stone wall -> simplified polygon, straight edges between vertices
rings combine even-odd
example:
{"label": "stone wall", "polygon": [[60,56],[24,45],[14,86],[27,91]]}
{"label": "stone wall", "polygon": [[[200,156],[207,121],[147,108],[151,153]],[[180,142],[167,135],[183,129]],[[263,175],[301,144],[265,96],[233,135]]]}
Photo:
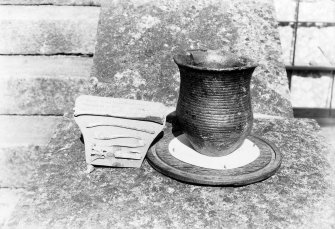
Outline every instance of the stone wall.
{"label": "stone wall", "polygon": [[[312,66],[335,66],[335,2],[331,0],[300,0],[298,16],[296,13],[297,0],[274,0],[275,4],[278,20],[287,23],[280,23],[279,29],[283,52],[283,58],[286,65],[292,65],[293,57],[294,35],[294,23],[297,15],[299,22],[297,31],[295,57],[295,65]],[[327,108],[335,106],[335,95],[331,100],[331,95],[335,90],[335,85],[332,77],[330,73],[311,74],[312,73],[303,73],[294,74],[292,78],[291,96],[293,107]]]}
{"label": "stone wall", "polygon": [[[88,81],[92,63],[92,58],[94,51],[100,7],[92,6],[87,6],[89,1],[71,1],[79,6],[69,6],[70,1],[0,1],[0,23],[0,30],[5,31],[0,37],[0,95],[1,99],[0,114],[34,114],[61,115],[65,112],[71,110],[74,104],[74,99],[80,94],[85,93],[84,85]],[[59,4],[57,5],[44,5],[46,4]]]}

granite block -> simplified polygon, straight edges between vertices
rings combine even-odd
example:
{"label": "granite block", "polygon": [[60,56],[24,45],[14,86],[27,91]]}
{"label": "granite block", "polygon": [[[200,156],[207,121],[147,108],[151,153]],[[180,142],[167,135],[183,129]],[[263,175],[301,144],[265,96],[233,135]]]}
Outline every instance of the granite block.
{"label": "granite block", "polygon": [[0,6],[0,30],[5,31],[0,37],[0,54],[58,54],[63,53],[86,54],[93,54],[94,50],[98,20],[99,11],[99,7],[82,7],[60,6]]}
{"label": "granite block", "polygon": [[7,224],[7,228],[47,227],[52,228],[113,228],[331,228],[335,226],[335,190],[334,169],[335,159],[324,140],[318,133],[319,127],[314,120],[280,119],[256,119],[253,132],[276,145],[281,151],[284,157],[281,167],[274,176],[262,182],[237,188],[196,186],[179,182],[155,172],[145,160],[140,169],[98,168],[91,174],[83,173],[86,168],[83,144],[80,140],[80,131],[72,119],[65,119],[58,127],[53,139],[48,148],[40,154],[36,170],[24,194]]}
{"label": "granite block", "polygon": [[49,78],[60,78],[64,77],[79,78],[89,78],[90,72],[93,62],[93,58],[87,57],[76,56],[58,55],[47,56],[41,55],[32,56],[18,55],[0,55],[0,78],[13,78],[17,77],[30,79],[38,77]]}
{"label": "granite block", "polygon": [[172,56],[185,50],[201,48],[210,49],[222,49],[251,57],[259,63],[259,67],[255,70],[252,82],[252,101],[254,112],[287,117],[292,117],[292,111],[285,69],[281,57],[280,41],[272,3],[264,0],[232,1],[179,0],[147,1],[135,0],[131,1],[112,1],[103,5],[101,10],[96,49],[92,74],[94,84],[91,88],[91,93],[96,95],[139,99],[162,102],[167,105],[174,106],[178,98],[179,82],[179,73],[176,65],[173,61]]}

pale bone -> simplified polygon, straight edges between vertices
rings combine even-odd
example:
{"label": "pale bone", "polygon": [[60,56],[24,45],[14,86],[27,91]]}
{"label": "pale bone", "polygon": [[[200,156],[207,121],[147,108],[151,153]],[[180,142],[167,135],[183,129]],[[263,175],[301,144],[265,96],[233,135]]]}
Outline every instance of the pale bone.
{"label": "pale bone", "polygon": [[106,140],[101,140],[98,142],[96,142],[97,147],[98,146],[107,147],[112,147],[114,146],[119,147],[136,148],[142,147],[146,145],[145,144],[143,140],[139,140],[131,138],[120,138],[116,139]]}
{"label": "pale bone", "polygon": [[123,158],[132,159],[139,160],[141,159],[141,155],[140,153],[124,152],[120,151],[116,151],[114,154],[115,157],[118,158]]}
{"label": "pale bone", "polygon": [[130,138],[137,139],[141,140],[141,138],[137,136],[133,136],[123,135],[116,134],[100,133],[95,133],[94,136],[95,139],[102,140],[108,140],[120,138]]}
{"label": "pale bone", "polygon": [[[84,138],[85,147],[86,163],[93,165],[120,167],[140,167],[152,142],[163,129],[166,121],[165,116],[167,112],[167,108],[162,104],[144,101],[91,96],[80,96],[76,101],[74,118],[80,128]],[[115,157],[114,153],[121,150],[126,153],[115,153],[119,158]],[[134,146],[140,146],[136,148],[130,148]],[[136,142],[133,140],[142,140]]]}
{"label": "pale bone", "polygon": [[92,149],[91,157],[92,156],[98,156],[99,159],[103,158],[108,157],[125,158],[138,160],[141,159],[141,155],[139,151],[133,150],[132,149],[128,150],[124,148],[118,147],[106,147],[94,146],[93,144]]}
{"label": "pale bone", "polygon": [[165,125],[165,113],[161,112],[167,108],[161,103],[145,101],[116,98],[105,97],[101,97],[89,95],[81,95],[76,99],[74,116],[87,115],[95,115],[108,116],[128,119],[148,121],[156,122],[162,125]]}
{"label": "pale bone", "polygon": [[151,134],[155,134],[155,131],[149,130],[148,129],[132,127],[124,125],[116,124],[112,124],[96,123],[91,123],[87,125],[86,128],[92,128],[102,126],[107,126],[118,127],[128,129],[134,130],[142,132],[150,133]]}
{"label": "pale bone", "polygon": [[87,170],[84,172],[87,173],[87,174],[92,172],[93,170],[94,172],[94,168],[95,169],[93,165],[89,164],[87,164]]}
{"label": "pale bone", "polygon": [[106,147],[102,146],[98,146],[94,144],[91,149],[97,152],[103,153],[106,152],[110,152],[112,153],[124,150],[124,151],[129,152],[135,153],[139,153],[141,152],[137,149],[130,148],[130,149],[118,146]]}

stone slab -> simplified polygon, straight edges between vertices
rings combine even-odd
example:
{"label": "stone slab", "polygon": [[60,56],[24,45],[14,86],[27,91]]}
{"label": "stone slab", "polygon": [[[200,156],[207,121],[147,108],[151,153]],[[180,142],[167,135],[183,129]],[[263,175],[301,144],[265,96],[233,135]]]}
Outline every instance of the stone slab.
{"label": "stone slab", "polygon": [[296,15],[295,10],[296,12],[297,1],[295,0],[273,0],[276,12],[276,16],[278,21],[295,21],[295,17]]}
{"label": "stone slab", "polygon": [[329,228],[335,227],[335,201],[334,170],[335,158],[318,133],[319,127],[315,121],[279,118],[281,119],[259,119],[255,121],[253,132],[276,145],[284,156],[281,168],[274,176],[262,182],[238,188],[196,186],[182,183],[162,175],[151,168],[145,161],[140,169],[131,168],[127,169],[99,168],[89,175],[83,172],[86,168],[83,143],[79,140],[80,132],[73,120],[67,119],[59,126],[55,135],[47,150],[40,154],[36,171],[30,184],[7,224],[7,228],[34,228],[38,227],[61,228],[65,227],[72,228],[181,228]]}
{"label": "stone slab", "polygon": [[322,127],[321,131],[321,135],[325,137],[328,143],[332,146],[333,152],[334,154],[335,152],[335,125],[333,124],[334,125],[326,126]]}
{"label": "stone slab", "polygon": [[63,117],[56,116],[32,116],[4,115],[0,115],[0,147],[26,146],[33,145],[47,145],[52,137],[54,130]]}
{"label": "stone slab", "polygon": [[6,6],[4,5],[0,7],[0,30],[5,32],[0,37],[0,54],[45,54],[68,53],[93,54],[95,42],[100,8],[96,7],[53,6]]}
{"label": "stone slab", "polygon": [[7,224],[10,217],[15,207],[19,201],[21,196],[22,196],[22,190],[20,189],[0,188],[0,227],[3,228],[3,226]]}
{"label": "stone slab", "polygon": [[321,0],[323,1],[315,0],[304,0],[300,2],[299,11],[299,21],[326,22],[335,22],[335,2],[331,0]]}
{"label": "stone slab", "polygon": [[37,77],[50,78],[65,78],[69,77],[74,78],[84,78],[88,79],[90,74],[91,69],[93,64],[93,58],[87,57],[58,55],[50,56],[27,56],[21,55],[13,56],[7,55],[2,55],[0,58],[0,78],[12,78],[19,77],[23,78],[32,79]]}
{"label": "stone slab", "polygon": [[296,55],[295,60],[296,65],[302,65],[325,66],[335,66],[335,26],[331,26],[329,27],[320,27],[322,28],[314,27],[300,27],[298,28],[296,48]]}
{"label": "stone slab", "polygon": [[0,56],[0,99],[1,97],[0,110],[0,114],[63,114],[72,110],[74,105],[74,101],[77,96],[85,93],[85,85],[88,81],[93,58],[74,57],[68,56]]}
{"label": "stone slab", "polygon": [[285,69],[281,57],[281,51],[279,35],[272,2],[262,0],[238,1],[206,1],[202,0],[172,1],[168,0],[160,1],[135,1],[112,1],[102,7],[92,76],[98,79],[92,87],[92,94],[126,98],[131,98],[162,102],[170,106],[175,106],[178,97],[179,83],[179,75],[177,66],[172,59],[173,55],[188,49],[204,48],[211,49],[227,49],[241,55],[246,55],[258,61],[260,66],[255,71],[251,88],[253,108],[255,112],[271,115],[279,115],[292,118],[292,111]]}
{"label": "stone slab", "polygon": [[330,108],[331,97],[332,83],[333,80],[330,73],[312,74],[314,73],[307,74],[301,73],[303,74],[298,74],[294,73],[292,78],[291,89],[291,93],[292,103],[294,107],[325,108]]}
{"label": "stone slab", "polygon": [[11,189],[13,188],[26,188],[30,180],[35,171],[38,164],[40,154],[43,154],[46,146],[50,141],[58,124],[61,122],[63,118],[58,116],[12,116],[0,115],[0,164],[1,168],[0,173],[0,188],[7,188]]}
{"label": "stone slab", "polygon": [[84,6],[100,6],[101,2],[100,0],[0,0],[0,6],[1,4],[6,5],[65,5]]}

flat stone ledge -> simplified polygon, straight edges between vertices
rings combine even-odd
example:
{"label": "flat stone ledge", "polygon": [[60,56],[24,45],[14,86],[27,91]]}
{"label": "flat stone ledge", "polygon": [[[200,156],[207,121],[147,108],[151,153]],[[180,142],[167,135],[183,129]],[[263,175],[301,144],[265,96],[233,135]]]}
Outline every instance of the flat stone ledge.
{"label": "flat stone ledge", "polygon": [[101,8],[95,7],[54,6],[0,6],[0,31],[5,31],[0,37],[0,54],[47,54],[68,53],[93,54],[97,30],[99,12]]}
{"label": "flat stone ledge", "polygon": [[8,115],[0,115],[0,148],[7,147],[25,146],[34,145],[38,145],[40,146],[47,145],[51,139],[51,138],[56,127],[62,119],[62,117],[56,116],[30,116]]}
{"label": "flat stone ledge", "polygon": [[75,98],[81,94],[85,94],[85,86],[88,82],[90,71],[92,64],[92,58],[64,56],[0,56],[0,62],[2,63],[0,67],[0,97],[2,102],[0,104],[0,114],[63,114],[73,109]]}
{"label": "flat stone ledge", "polygon": [[23,56],[25,55],[8,56],[2,55],[4,56],[0,56],[0,79],[9,78],[14,78],[16,77],[32,79],[37,77],[42,78],[64,78],[68,77],[75,78],[89,78],[91,69],[93,64],[93,58],[88,57],[56,55],[52,56]]}
{"label": "flat stone ledge", "polygon": [[253,132],[273,143],[278,147],[284,156],[282,166],[274,176],[262,182],[238,188],[231,188],[196,186],[182,183],[166,177],[155,171],[145,162],[140,169],[99,168],[89,175],[83,172],[86,168],[83,143],[79,140],[80,132],[73,120],[67,118],[63,121],[48,148],[39,158],[35,174],[27,189],[29,193],[23,196],[7,224],[8,228],[25,227],[81,227],[146,228],[150,227],[173,228],[214,228],[223,227],[254,228],[330,228],[335,226],[335,185],[334,174],[335,155],[331,154],[328,147],[318,133],[319,127],[315,121],[306,119],[302,120],[280,118],[282,119],[256,119]]}

